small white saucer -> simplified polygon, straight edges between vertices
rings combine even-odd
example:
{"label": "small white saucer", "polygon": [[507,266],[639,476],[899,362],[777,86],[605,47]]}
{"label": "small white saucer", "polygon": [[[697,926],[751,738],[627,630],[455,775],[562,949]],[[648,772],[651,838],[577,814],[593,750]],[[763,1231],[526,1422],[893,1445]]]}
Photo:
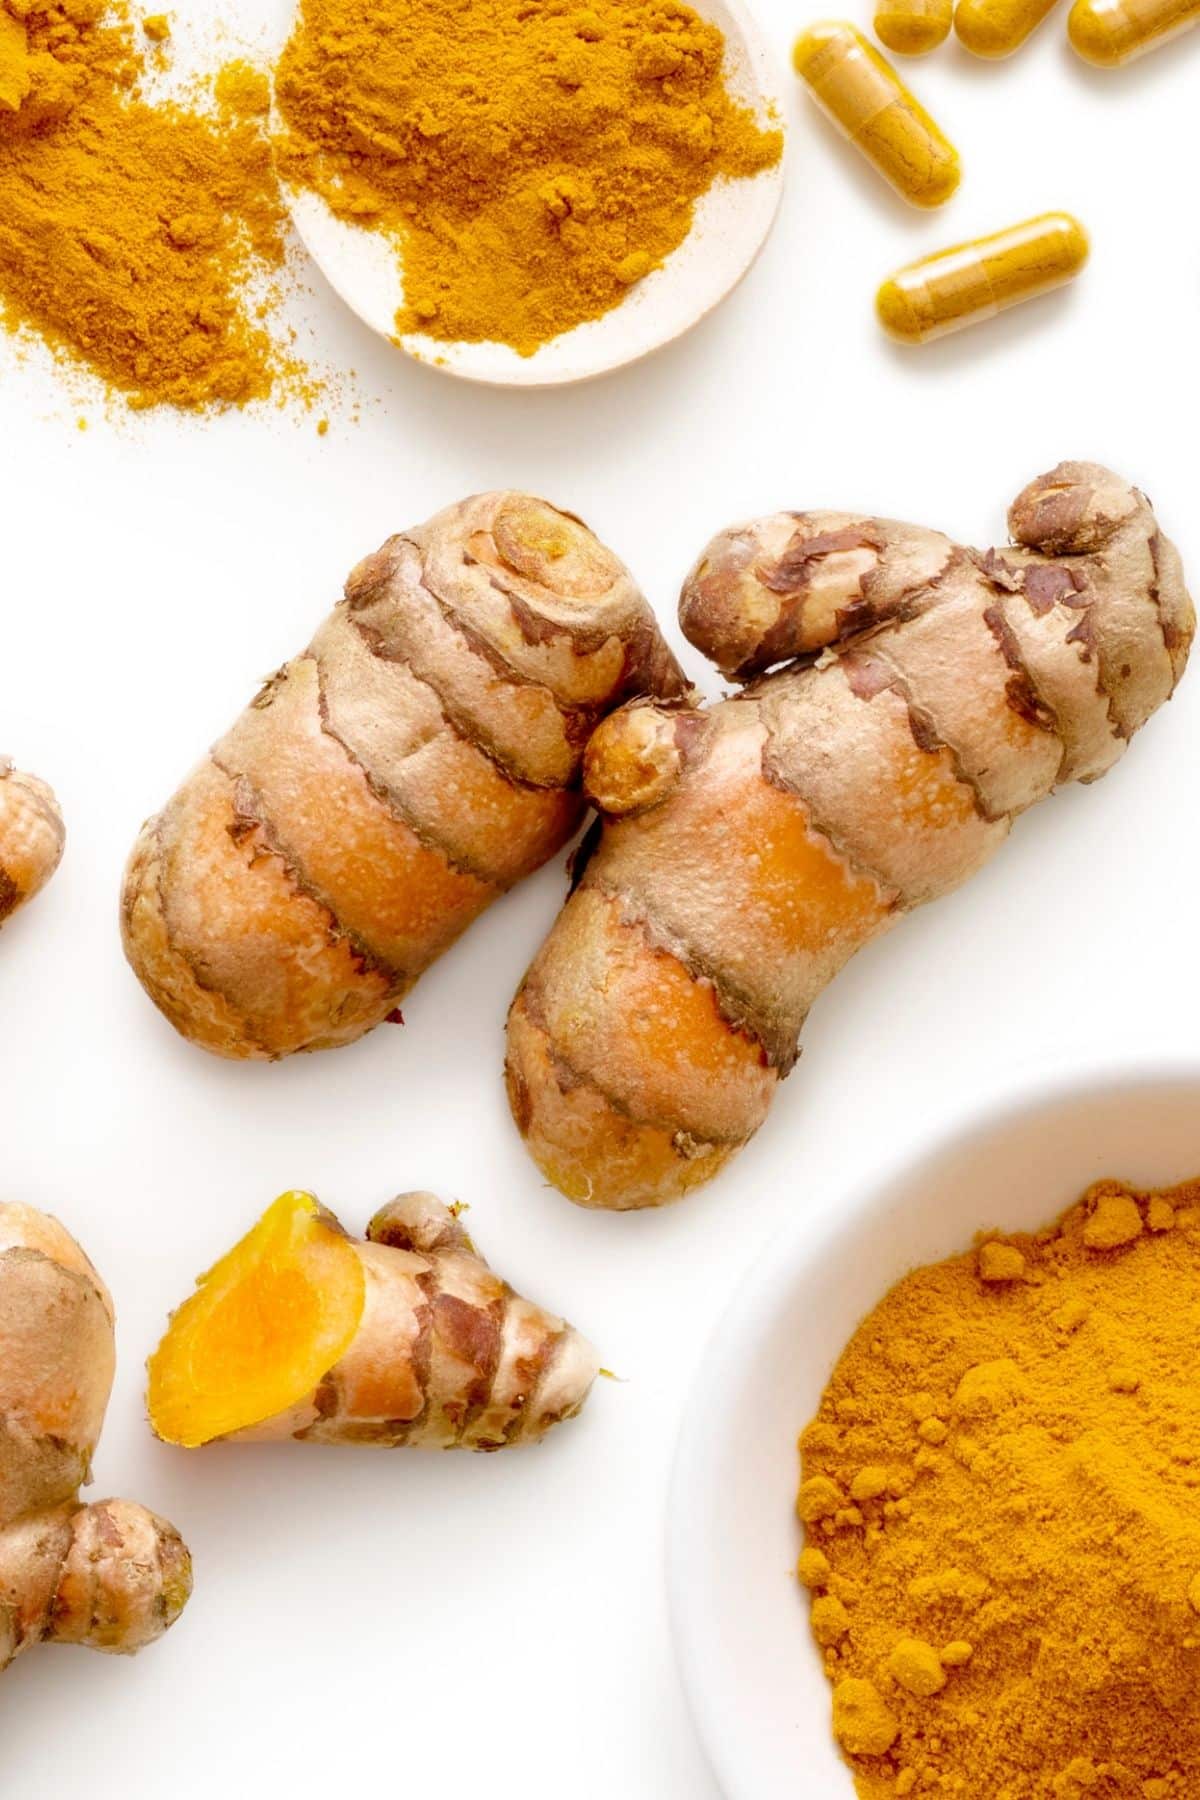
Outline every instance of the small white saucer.
{"label": "small white saucer", "polygon": [[[638,283],[619,307],[554,339],[527,358],[499,342],[443,342],[422,333],[396,334],[395,318],[403,299],[402,275],[396,250],[382,235],[339,221],[320,197],[306,189],[287,189],[288,202],[299,237],[334,289],[365,323],[411,356],[461,378],[496,385],[551,386],[587,379],[627,364],[679,337],[729,295],[754,262],[774,222],[782,192],[784,160],[751,179],[718,182],[697,204],[693,230],[665,264]],[[722,28],[727,47],[726,78],[731,92],[782,129],[784,113],[770,53],[753,19],[739,0],[693,0],[699,14]]]}

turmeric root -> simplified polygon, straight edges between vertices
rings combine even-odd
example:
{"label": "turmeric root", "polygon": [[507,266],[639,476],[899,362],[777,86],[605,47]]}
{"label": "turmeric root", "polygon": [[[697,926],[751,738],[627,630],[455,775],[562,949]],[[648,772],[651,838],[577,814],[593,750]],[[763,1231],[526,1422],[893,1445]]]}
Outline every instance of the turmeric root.
{"label": "turmeric root", "polygon": [[114,1372],[113,1310],[108,1292],[77,1243],[55,1219],[19,1204],[0,1204],[0,1669],[38,1641],[81,1644],[108,1652],[132,1653],[159,1637],[177,1618],[192,1591],[190,1555],[174,1528],[141,1506],[118,1498],[82,1505],[77,1490],[90,1479],[91,1460],[102,1426]]}
{"label": "turmeric root", "polygon": [[847,514],[779,514],[717,536],[686,580],[680,605],[684,632],[728,674],[753,683],[712,709],[633,705],[601,724],[586,754],[586,787],[606,818],[569,901],[529,971],[510,1012],[506,1079],[514,1117],[542,1171],[576,1202],[619,1209],[669,1202],[715,1174],[755,1132],[796,1057],[798,1036],[812,1001],[853,952],[917,905],[955,889],[999,848],[1017,815],[1063,783],[1102,776],[1182,676],[1195,626],[1179,559],[1142,494],[1096,465],[1067,463],[1025,488],[1009,514],[1015,547],[975,553],[930,530]]}
{"label": "turmeric root", "polygon": [[515,1294],[479,1257],[454,1211],[426,1192],[401,1195],[372,1218],[365,1241],[353,1240],[310,1194],[291,1192],[281,1195],[252,1230],[198,1284],[197,1291],[178,1309],[149,1365],[149,1413],[155,1433],[169,1442],[192,1448],[220,1438],[260,1441],[281,1439],[488,1451],[542,1437],[552,1425],[579,1412],[599,1370],[594,1351],[572,1327]]}
{"label": "turmeric root", "polygon": [[309,649],[270,679],[231,730],[140,835],[126,873],[122,914],[125,953],[152,999],[183,1035],[213,1052],[236,1058],[272,1058],[350,1043],[390,1016],[420,974],[492,900],[559,851],[581,820],[580,763],[587,736],[603,714],[637,693],[680,696],[686,685],[628,571],[577,519],[527,495],[503,491],[470,498],[389,541],[350,574],[344,599],[321,625]]}
{"label": "turmeric root", "polygon": [[7,759],[0,759],[0,925],[45,886],[59,865],[66,837],[62,816],[51,788],[37,777],[20,772]]}

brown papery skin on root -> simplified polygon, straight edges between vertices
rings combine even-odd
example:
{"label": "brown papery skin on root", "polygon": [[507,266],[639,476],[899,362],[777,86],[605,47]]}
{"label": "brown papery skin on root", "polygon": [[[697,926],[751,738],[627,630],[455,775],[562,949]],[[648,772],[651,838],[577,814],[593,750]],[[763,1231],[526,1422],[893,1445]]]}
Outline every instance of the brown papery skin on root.
{"label": "brown papery skin on root", "polygon": [[692,225],[696,203],[718,179],[754,176],[780,159],[782,134],[759,124],[726,90],[722,33],[686,6],[653,0],[597,0],[585,7],[498,0],[381,0],[367,10],[343,0],[306,0],[278,70],[277,97],[287,129],[279,148],[285,177],[319,192],[342,218],[386,231],[402,259],[405,300],[396,328],[449,341],[497,340],[529,356],[543,343],[614,308],[682,243]]}
{"label": "brown papery skin on root", "polygon": [[930,530],[852,514],[782,513],[725,531],[710,543],[683,587],[683,630],[729,675],[752,682],[740,695],[708,709],[654,709],[650,721],[614,720],[588,752],[588,792],[609,811],[566,908],[529,970],[510,1013],[507,1076],[512,1113],[543,1173],[574,1201],[617,1209],[663,1204],[711,1177],[755,1133],[794,1057],[809,1006],[849,956],[915,906],[951,891],[991,857],[1020,813],[1067,781],[1093,781],[1108,769],[1182,676],[1195,626],[1178,556],[1140,492],[1095,464],[1067,463],[1029,485],[1011,508],[1012,548],[976,552]]}
{"label": "brown papery skin on root", "polygon": [[270,1058],[349,1043],[390,1016],[421,972],[496,898],[563,848],[582,818],[579,766],[594,724],[632,694],[682,695],[686,685],[628,571],[579,521],[526,494],[500,492],[474,497],[391,539],[351,573],[343,602],[323,622],[307,651],[280,669],[159,815],[144,826],[127,870],[121,919],[127,957],[155,1003],[186,1037],[223,1056]]}
{"label": "brown papery skin on root", "polygon": [[[489,1451],[540,1439],[553,1425],[580,1412],[600,1368],[594,1350],[569,1324],[519,1296],[489,1269],[467,1235],[456,1211],[429,1193],[409,1193],[387,1204],[371,1221],[365,1241],[350,1240],[362,1268],[365,1295],[361,1320],[346,1350],[315,1387],[281,1412],[228,1434],[227,1441],[296,1441],[324,1443]],[[155,1394],[168,1395],[176,1408],[195,1373],[192,1335],[170,1328],[151,1363],[151,1418],[158,1429]],[[341,1231],[332,1215],[323,1212],[324,1228]],[[195,1425],[195,1408],[184,1407]]]}
{"label": "brown papery skin on root", "polygon": [[81,1505],[77,1489],[90,1479],[91,1460],[100,1432],[115,1368],[111,1298],[82,1251],[56,1220],[25,1206],[0,1204],[0,1670],[33,1643],[54,1641],[131,1654],[161,1635],[178,1616],[191,1592],[191,1558],[174,1528],[140,1505],[119,1498]]}

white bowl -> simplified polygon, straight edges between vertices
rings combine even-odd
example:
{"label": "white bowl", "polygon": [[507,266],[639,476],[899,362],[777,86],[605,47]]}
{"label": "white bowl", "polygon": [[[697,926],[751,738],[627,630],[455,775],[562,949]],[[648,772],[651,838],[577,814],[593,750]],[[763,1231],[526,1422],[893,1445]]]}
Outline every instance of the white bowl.
{"label": "white bowl", "polygon": [[830,1692],[809,1633],[803,1595],[793,1574],[801,1536],[792,1505],[798,1481],[797,1435],[814,1413],[834,1362],[859,1321],[908,1269],[966,1249],[980,1228],[1028,1229],[1050,1222],[1094,1179],[1115,1175],[1143,1185],[1166,1185],[1200,1173],[1200,1066],[1029,1092],[971,1118],[949,1141],[863,1192],[829,1196],[827,1228],[815,1234],[812,1225],[770,1249],[747,1279],[708,1347],[685,1419],[673,1474],[668,1524],[668,1576],[675,1643],[693,1717],[727,1800],[853,1800],[853,1783],[830,1738]]}
{"label": "white bowl", "polygon": [[[698,202],[690,235],[663,266],[638,283],[619,307],[548,342],[527,358],[501,343],[446,343],[420,332],[397,336],[395,318],[404,296],[398,253],[385,237],[340,221],[317,194],[304,189],[287,189],[288,203],[299,237],[336,292],[369,326],[416,359],[463,378],[495,385],[550,386],[586,379],[627,364],[682,335],[727,296],[752,266],[774,222],[782,192],[783,159],[774,167],[748,179],[719,182]],[[731,93],[754,108],[761,120],[784,128],[784,110],[770,52],[743,0],[692,0],[698,13],[721,28],[727,45],[726,78]]]}

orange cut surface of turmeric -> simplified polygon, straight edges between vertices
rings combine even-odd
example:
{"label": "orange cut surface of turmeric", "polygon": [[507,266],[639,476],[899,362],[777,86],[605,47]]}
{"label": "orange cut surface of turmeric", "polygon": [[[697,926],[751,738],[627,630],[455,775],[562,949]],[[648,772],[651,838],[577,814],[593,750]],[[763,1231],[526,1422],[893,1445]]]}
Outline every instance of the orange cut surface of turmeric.
{"label": "orange cut surface of turmeric", "polygon": [[344,1354],[360,1325],[366,1300],[363,1267],[349,1239],[311,1195],[293,1190],[280,1196],[249,1233],[198,1282],[196,1292],[174,1313],[169,1329],[149,1365],[148,1409],[155,1432],[166,1441],[192,1448],[251,1426],[288,1409],[313,1390]]}
{"label": "orange cut surface of turmeric", "polygon": [[341,218],[381,230],[396,243],[402,260],[405,298],[396,327],[450,341],[497,340],[528,356],[548,340],[610,310],[684,241],[697,203],[718,178],[750,177],[779,161],[782,138],[731,97],[725,81],[725,46],[721,31],[675,0],[381,0],[365,9],[346,0],[303,0],[299,21],[278,67],[277,96],[285,124],[280,160],[288,180],[317,190]]}
{"label": "orange cut surface of turmeric", "polygon": [[861,1800],[954,1795],[986,1800],[1184,1800],[1200,1791],[1200,1393],[1194,1375],[1200,1320],[1200,1180],[1157,1193],[1101,1181],[1053,1226],[1031,1235],[986,1239],[975,1250],[905,1276],[862,1323],[839,1360],[816,1417],[801,1436],[803,1470],[797,1505],[807,1539],[797,1572],[833,1692],[833,1727]]}

